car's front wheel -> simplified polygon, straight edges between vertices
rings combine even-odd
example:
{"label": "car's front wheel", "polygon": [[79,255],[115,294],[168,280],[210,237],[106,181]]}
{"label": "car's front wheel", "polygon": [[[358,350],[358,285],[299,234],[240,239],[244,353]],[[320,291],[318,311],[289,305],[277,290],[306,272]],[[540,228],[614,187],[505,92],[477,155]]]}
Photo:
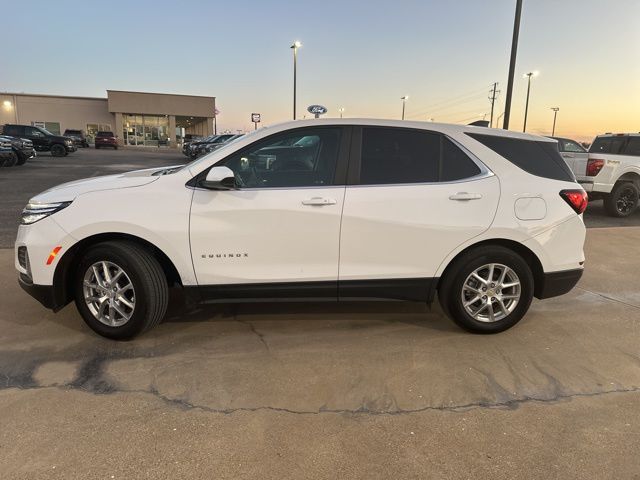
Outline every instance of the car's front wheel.
{"label": "car's front wheel", "polygon": [[75,304],[88,326],[100,335],[113,339],[126,339],[134,337],[160,323],[166,311],[168,300],[168,287],[165,275],[158,261],[147,251],[136,243],[124,241],[112,241],[98,244],[87,250],[79,263],[74,282]]}
{"label": "car's front wheel", "polygon": [[521,320],[528,310],[533,297],[534,285],[533,275],[529,266],[519,254],[500,246],[484,246],[469,251],[455,261],[447,271],[440,284],[438,294],[443,309],[452,320],[462,328],[475,333],[498,333],[511,327]]}
{"label": "car's front wheel", "polygon": [[66,155],[66,149],[63,145],[59,144],[53,144],[51,148],[51,153],[52,155],[57,157]]}
{"label": "car's front wheel", "polygon": [[640,193],[637,186],[631,182],[621,182],[616,184],[610,194],[607,195],[604,200],[604,206],[606,211],[610,216],[619,217],[626,217],[632,214],[638,206]]}

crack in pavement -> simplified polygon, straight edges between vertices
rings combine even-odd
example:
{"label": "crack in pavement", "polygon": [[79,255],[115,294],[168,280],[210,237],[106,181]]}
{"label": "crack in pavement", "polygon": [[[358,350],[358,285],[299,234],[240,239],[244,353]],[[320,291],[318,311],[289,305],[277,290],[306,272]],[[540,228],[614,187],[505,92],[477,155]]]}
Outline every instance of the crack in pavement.
{"label": "crack in pavement", "polygon": [[[591,392],[579,392],[567,394],[558,394],[552,397],[544,397],[526,396],[498,402],[472,402],[465,404],[433,406],[428,406],[412,409],[400,409],[388,411],[382,410],[372,410],[363,405],[357,409],[334,409],[322,407],[317,410],[297,410],[284,407],[266,406],[217,408],[195,404],[183,399],[173,398],[163,394],[154,388],[148,390],[138,389],[127,390],[122,388],[116,391],[118,393],[151,395],[174,407],[179,407],[185,410],[198,410],[209,413],[231,415],[235,413],[267,411],[299,415],[315,415],[328,414],[349,415],[396,416],[421,413],[429,411],[460,412],[484,408],[491,409],[506,408],[512,410],[517,409],[520,405],[528,403],[554,403],[575,398],[587,398],[620,393],[640,393],[640,387],[631,387]],[[12,387],[21,390],[57,389],[62,390],[79,390],[88,393],[95,393],[82,387],[77,387],[70,384],[66,385]],[[112,391],[103,394],[116,393]]]}
{"label": "crack in pavement", "polygon": [[244,320],[240,320],[236,318],[236,322],[247,325],[250,329],[250,331],[256,335],[269,353],[271,353],[271,352],[270,348],[265,339],[265,335],[264,334],[257,331],[255,327],[251,322]]}
{"label": "crack in pavement", "polygon": [[582,287],[576,287],[576,289],[581,290],[588,293],[602,298],[608,300],[627,306],[636,309],[640,309],[640,306],[630,303],[624,301],[607,295],[602,293],[592,291]]}

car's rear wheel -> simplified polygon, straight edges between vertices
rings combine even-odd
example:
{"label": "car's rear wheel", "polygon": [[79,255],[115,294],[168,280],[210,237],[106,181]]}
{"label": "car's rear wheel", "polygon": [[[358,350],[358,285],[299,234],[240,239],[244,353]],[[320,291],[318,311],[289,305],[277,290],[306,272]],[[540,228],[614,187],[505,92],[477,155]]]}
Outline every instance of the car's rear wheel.
{"label": "car's rear wheel", "polygon": [[51,148],[51,153],[52,155],[57,157],[66,155],[66,149],[63,145],[59,144],[53,144]]}
{"label": "car's rear wheel", "polygon": [[618,217],[626,217],[632,214],[638,206],[640,193],[637,186],[631,182],[621,182],[616,184],[610,194],[605,197],[604,202],[605,211],[611,216]]}
{"label": "car's rear wheel", "polygon": [[75,303],[81,315],[89,327],[102,336],[113,339],[129,339],[147,330],[160,323],[166,311],[168,300],[168,287],[166,278],[158,261],[148,252],[136,243],[124,241],[112,241],[98,244],[91,248],[82,256],[74,280]]}
{"label": "car's rear wheel", "polygon": [[534,285],[533,275],[529,266],[521,256],[509,249],[499,246],[483,246],[469,251],[456,260],[448,269],[441,281],[438,291],[438,296],[445,312],[460,327],[475,333],[498,333],[511,327],[521,320],[528,310],[533,297]]}

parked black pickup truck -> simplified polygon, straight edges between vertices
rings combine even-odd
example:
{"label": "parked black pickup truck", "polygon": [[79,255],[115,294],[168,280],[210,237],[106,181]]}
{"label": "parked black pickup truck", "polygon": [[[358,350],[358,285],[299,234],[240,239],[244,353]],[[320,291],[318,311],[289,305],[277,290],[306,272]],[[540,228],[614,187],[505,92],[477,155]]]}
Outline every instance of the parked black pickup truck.
{"label": "parked black pickup truck", "polygon": [[53,134],[42,128],[33,126],[9,124],[4,126],[2,133],[5,135],[32,140],[35,151],[50,151],[53,156],[63,156],[77,150],[71,138]]}
{"label": "parked black pickup truck", "polygon": [[0,159],[0,166],[4,166],[23,165],[28,159],[36,156],[36,152],[31,141],[27,139],[23,139],[4,135],[0,135],[0,146],[4,147],[6,153],[10,150],[13,155],[4,154],[3,156],[4,160]]}

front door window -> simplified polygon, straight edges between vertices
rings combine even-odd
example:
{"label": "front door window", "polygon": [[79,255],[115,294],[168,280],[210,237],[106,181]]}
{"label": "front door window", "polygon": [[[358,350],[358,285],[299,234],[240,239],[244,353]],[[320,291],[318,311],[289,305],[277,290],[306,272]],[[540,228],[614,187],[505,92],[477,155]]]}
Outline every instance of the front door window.
{"label": "front door window", "polygon": [[324,186],[333,184],[340,142],[340,128],[318,128],[300,130],[273,137],[228,158],[217,165],[225,165],[233,171],[240,186],[246,188],[301,187]]}

